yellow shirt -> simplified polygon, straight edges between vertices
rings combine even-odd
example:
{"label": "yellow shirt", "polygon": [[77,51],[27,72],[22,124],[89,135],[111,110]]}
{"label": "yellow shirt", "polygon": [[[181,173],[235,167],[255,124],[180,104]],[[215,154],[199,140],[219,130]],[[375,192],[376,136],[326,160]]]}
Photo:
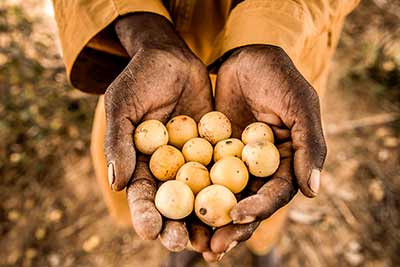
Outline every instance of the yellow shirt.
{"label": "yellow shirt", "polygon": [[158,14],[170,20],[192,50],[210,69],[218,65],[219,59],[230,50],[250,44],[270,44],[283,48],[306,79],[319,91],[324,88],[331,58],[336,47],[345,16],[358,4],[359,0],[247,0],[241,1],[227,0],[65,0],[53,0],[56,18],[68,77],[74,86],[83,91],[95,93],[103,93],[112,80],[119,74],[129,61],[129,57],[119,41],[112,27],[113,21],[119,16],[134,12],[150,12]]}

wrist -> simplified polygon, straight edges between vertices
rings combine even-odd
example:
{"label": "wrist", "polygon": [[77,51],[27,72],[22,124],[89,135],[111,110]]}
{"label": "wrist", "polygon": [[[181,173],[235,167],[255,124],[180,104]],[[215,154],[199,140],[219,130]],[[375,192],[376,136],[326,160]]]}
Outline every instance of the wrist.
{"label": "wrist", "polygon": [[128,54],[132,57],[140,50],[149,50],[153,49],[158,50],[165,50],[177,53],[185,53],[189,50],[185,43],[175,31],[171,23],[163,17],[159,15],[151,13],[134,13],[123,16],[116,21],[114,27],[117,35],[123,47],[127,50]]}

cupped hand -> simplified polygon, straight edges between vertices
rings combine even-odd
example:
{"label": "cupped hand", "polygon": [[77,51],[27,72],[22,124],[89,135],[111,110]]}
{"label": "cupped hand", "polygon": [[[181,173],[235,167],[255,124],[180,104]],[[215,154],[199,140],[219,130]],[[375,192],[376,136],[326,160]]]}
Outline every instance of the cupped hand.
{"label": "cupped hand", "polygon": [[218,72],[216,88],[216,109],[224,113],[230,118],[233,128],[233,136],[239,138],[244,127],[252,122],[257,121],[265,122],[272,127],[275,137],[275,143],[280,151],[281,161],[279,168],[271,177],[257,178],[253,177],[252,181],[247,188],[247,196],[243,199],[231,210],[232,224],[218,229],[213,235],[211,241],[211,249],[214,255],[221,254],[229,250],[239,242],[248,239],[256,228],[259,221],[267,218],[291,200],[299,189],[306,197],[315,197],[319,191],[320,174],[327,152],[321,124],[319,97],[313,88],[298,71],[286,53],[281,48],[267,45],[255,45],[237,49],[221,66]]}
{"label": "cupped hand", "polygon": [[[112,189],[118,191],[127,187],[127,198],[131,212],[134,229],[142,239],[154,239],[160,236],[162,242],[169,250],[176,251],[183,249],[189,238],[189,232],[184,222],[163,220],[154,203],[155,194],[157,189],[157,183],[150,171],[148,165],[148,156],[138,153],[135,149],[133,138],[135,127],[144,120],[155,119],[165,123],[174,115],[182,114],[190,116],[198,121],[202,115],[212,110],[212,93],[208,73],[206,68],[177,35],[169,22],[160,16],[144,13],[123,18],[116,23],[116,31],[123,45],[131,56],[131,60],[126,67],[107,89],[105,94],[106,126],[105,148],[108,167],[109,180]],[[194,232],[190,237],[195,241],[200,239]],[[200,238],[203,243],[199,245],[200,249],[208,245],[208,239],[206,243]]]}

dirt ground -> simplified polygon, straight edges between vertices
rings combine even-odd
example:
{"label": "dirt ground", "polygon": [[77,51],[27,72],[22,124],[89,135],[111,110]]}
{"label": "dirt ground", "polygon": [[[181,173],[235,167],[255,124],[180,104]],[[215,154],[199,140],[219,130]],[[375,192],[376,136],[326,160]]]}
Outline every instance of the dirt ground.
{"label": "dirt ground", "polygon": [[[0,266],[64,267],[73,266],[156,266],[165,259],[167,253],[158,242],[140,241],[132,229],[117,229],[108,215],[95,180],[89,155],[90,131],[96,97],[81,93],[68,85],[59,51],[50,5],[47,1],[33,1],[1,0],[0,8]],[[398,1],[366,0],[347,20],[333,66],[329,87],[323,101],[323,114],[329,152],[322,183],[322,193],[313,201],[300,196],[293,201],[286,230],[276,248],[286,266],[352,266],[381,267],[400,266],[400,42],[400,5]],[[244,246],[240,246],[218,263],[209,266],[251,266],[250,258]],[[195,266],[208,266],[201,262]]]}

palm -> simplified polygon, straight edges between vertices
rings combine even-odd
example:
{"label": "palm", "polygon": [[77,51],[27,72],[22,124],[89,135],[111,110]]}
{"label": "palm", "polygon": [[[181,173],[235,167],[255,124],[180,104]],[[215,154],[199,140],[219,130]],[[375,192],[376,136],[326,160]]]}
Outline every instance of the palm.
{"label": "palm", "polygon": [[230,56],[219,69],[216,90],[216,109],[224,113],[231,119],[233,126],[233,135],[238,137],[245,126],[254,121],[261,121],[270,125],[275,135],[275,142],[280,152],[281,162],[277,171],[267,179],[254,179],[249,185],[244,197],[231,212],[231,216],[235,224],[224,227],[216,231],[211,240],[211,248],[214,253],[224,253],[231,243],[235,241],[243,241],[249,238],[257,226],[258,221],[267,218],[280,208],[288,203],[296,193],[299,187],[305,196],[312,197],[317,194],[309,187],[309,178],[312,171],[321,169],[326,155],[326,150],[322,132],[318,97],[314,90],[300,74],[284,51],[276,47],[261,45],[241,48]]}
{"label": "palm", "polygon": [[106,141],[106,153],[113,178],[112,184],[113,190],[121,190],[127,186],[127,196],[132,216],[133,225],[138,235],[145,239],[155,239],[160,234],[164,245],[169,249],[174,251],[183,249],[188,239],[188,232],[183,222],[171,222],[165,221],[154,206],[154,200],[157,184],[148,167],[148,156],[136,153],[132,138],[135,127],[143,120],[156,119],[166,123],[168,119],[175,115],[182,114],[188,115],[197,120],[204,114],[212,110],[211,89],[207,71],[203,64],[189,52],[180,51],[150,50],[140,51],[134,56],[129,64],[108,88],[105,95],[105,103],[107,124]]}

